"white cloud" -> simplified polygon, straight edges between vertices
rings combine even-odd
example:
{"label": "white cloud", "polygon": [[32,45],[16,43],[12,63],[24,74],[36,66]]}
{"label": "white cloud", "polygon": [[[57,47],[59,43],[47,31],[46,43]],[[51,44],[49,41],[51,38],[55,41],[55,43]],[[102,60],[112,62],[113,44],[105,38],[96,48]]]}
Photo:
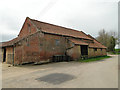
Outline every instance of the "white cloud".
{"label": "white cloud", "polygon": [[[97,36],[98,31],[103,28],[105,28],[107,31],[112,30],[116,30],[117,32],[117,22],[118,18],[117,7],[117,2],[120,0],[2,0],[0,4],[0,25],[0,30],[2,30],[2,34],[6,36],[9,35],[13,36],[13,37],[17,36],[23,24],[26,17],[28,16],[31,18],[36,19],[50,23],[72,28],[80,30],[82,30],[87,33],[89,33],[94,36]],[[12,39],[12,37],[8,37],[8,39]]]}

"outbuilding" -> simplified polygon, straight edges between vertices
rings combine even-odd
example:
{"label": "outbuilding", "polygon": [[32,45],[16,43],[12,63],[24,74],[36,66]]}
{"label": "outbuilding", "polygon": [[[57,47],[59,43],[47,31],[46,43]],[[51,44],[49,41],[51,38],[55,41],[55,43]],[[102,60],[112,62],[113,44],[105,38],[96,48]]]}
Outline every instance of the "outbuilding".
{"label": "outbuilding", "polygon": [[66,56],[70,57],[70,59],[74,60],[78,60],[78,59],[94,57],[98,56],[102,56],[107,55],[106,51],[106,47],[103,45],[90,35],[85,34],[83,31],[74,30],[72,29],[59,26],[43,22],[37,20],[31,19],[28,17],[27,17],[22,27],[18,36],[14,39],[10,41],[1,43],[1,50],[0,54],[2,62],[11,63],[9,64],[18,65],[25,63],[34,62],[34,63],[49,62],[56,56],[61,56],[63,60],[65,55]]}

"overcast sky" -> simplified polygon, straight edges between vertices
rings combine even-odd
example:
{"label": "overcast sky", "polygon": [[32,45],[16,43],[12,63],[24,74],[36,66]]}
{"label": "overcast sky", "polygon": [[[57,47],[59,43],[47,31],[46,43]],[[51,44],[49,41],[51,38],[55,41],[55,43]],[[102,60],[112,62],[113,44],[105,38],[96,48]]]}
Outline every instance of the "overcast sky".
{"label": "overcast sky", "polygon": [[112,31],[110,30],[118,31],[118,0],[2,0],[0,3],[0,31],[1,29],[0,35],[2,38],[0,41],[7,41],[17,37],[18,33],[19,33],[24,22],[26,17],[29,17],[33,19],[37,19],[37,20],[54,24],[66,27],[71,28],[82,31],[95,37],[99,36],[98,35],[99,30],[103,29],[103,28],[107,31]]}

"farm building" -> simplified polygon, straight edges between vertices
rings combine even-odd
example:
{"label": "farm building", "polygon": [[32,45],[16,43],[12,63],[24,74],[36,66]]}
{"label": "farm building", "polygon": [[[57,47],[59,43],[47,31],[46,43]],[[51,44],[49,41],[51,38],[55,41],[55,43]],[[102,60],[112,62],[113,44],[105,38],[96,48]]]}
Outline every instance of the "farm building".
{"label": "farm building", "polygon": [[102,56],[106,55],[106,47],[103,45],[90,35],[85,34],[84,32],[71,29],[55,25],[31,19],[28,17],[27,17],[24,23],[18,36],[12,40],[7,42],[3,42],[1,45],[1,50],[0,54],[2,62],[11,63],[9,64],[18,65],[25,63],[34,62],[34,63],[49,62],[53,60],[58,60],[56,59],[63,60],[68,60],[66,59],[74,60],[78,60],[78,59],[94,57],[98,56]]}

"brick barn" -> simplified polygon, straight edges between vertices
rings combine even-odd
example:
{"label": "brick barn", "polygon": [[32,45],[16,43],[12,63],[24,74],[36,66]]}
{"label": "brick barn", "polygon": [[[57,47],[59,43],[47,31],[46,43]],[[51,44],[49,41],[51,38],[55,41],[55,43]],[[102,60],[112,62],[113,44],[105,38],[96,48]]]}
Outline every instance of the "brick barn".
{"label": "brick barn", "polygon": [[[33,62],[36,63],[49,62],[53,60],[54,59],[61,59],[65,60],[67,59],[76,60],[81,59],[85,57],[87,58],[106,55],[106,47],[103,45],[90,35],[85,34],[84,32],[71,29],[55,25],[31,19],[28,17],[27,17],[20,31],[18,36],[12,40],[9,40],[11,41],[1,43],[1,50],[0,54],[2,62],[4,62],[15,65],[19,65],[25,63]],[[70,58],[66,58],[66,56],[68,57]]]}

